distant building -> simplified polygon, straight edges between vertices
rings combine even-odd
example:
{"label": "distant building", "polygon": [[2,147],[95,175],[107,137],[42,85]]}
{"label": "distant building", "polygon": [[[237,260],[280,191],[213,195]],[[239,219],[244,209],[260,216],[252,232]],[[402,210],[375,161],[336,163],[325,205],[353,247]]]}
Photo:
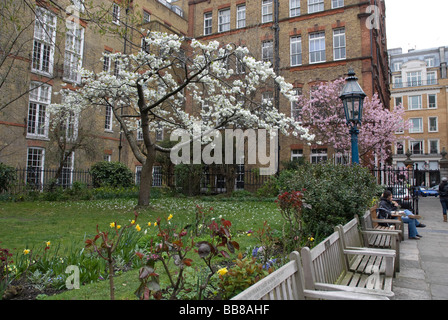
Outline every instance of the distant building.
{"label": "distant building", "polygon": [[[397,132],[397,136],[409,136],[413,138],[407,141],[404,139],[398,142],[393,151],[393,164],[398,167],[402,167],[408,151],[412,154],[411,158],[414,162],[414,168],[421,170],[438,170],[441,157],[441,151],[448,148],[448,109],[447,88],[448,82],[447,75],[448,45],[436,48],[413,50],[403,53],[401,49],[389,49],[389,54],[391,74],[391,107],[403,104],[405,111],[405,121],[410,121],[413,125],[411,129],[401,132]],[[428,174],[426,184],[434,184],[435,179],[430,179]]]}

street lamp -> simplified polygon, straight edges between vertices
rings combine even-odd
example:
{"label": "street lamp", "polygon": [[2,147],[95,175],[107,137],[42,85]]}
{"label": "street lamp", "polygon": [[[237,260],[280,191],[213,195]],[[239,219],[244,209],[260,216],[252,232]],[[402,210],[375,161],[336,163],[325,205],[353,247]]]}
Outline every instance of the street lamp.
{"label": "street lamp", "polygon": [[342,101],[346,118],[347,124],[350,128],[351,139],[352,153],[352,164],[356,163],[359,164],[358,137],[359,131],[357,126],[362,122],[362,116],[363,102],[366,95],[362,89],[357,81],[358,79],[355,75],[354,69],[350,68],[348,74],[348,78],[346,78],[346,83],[339,97]]}

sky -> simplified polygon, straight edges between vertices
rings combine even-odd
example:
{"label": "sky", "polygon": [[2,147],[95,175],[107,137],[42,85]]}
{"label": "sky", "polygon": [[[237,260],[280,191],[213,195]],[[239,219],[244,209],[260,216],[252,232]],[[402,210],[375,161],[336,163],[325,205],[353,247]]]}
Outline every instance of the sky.
{"label": "sky", "polygon": [[388,49],[398,48],[402,48],[404,53],[411,49],[419,49],[436,48],[442,46],[448,46],[448,0],[385,0],[386,8],[386,28]]}

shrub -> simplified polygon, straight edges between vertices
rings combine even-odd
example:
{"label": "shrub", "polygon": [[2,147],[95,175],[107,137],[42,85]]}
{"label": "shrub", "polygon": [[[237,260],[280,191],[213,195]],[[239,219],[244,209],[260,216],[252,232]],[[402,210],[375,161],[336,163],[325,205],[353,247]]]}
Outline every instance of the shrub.
{"label": "shrub", "polygon": [[312,164],[308,163],[298,167],[296,171],[282,171],[278,179],[278,183],[279,189],[283,192],[287,191],[304,190],[304,198],[306,202],[311,207],[304,208],[302,214],[304,234],[312,234],[315,238],[322,239],[331,234],[334,230],[334,226],[345,223],[353,218],[355,214],[360,215],[368,208],[372,200],[380,191],[380,190],[369,170],[360,166],[351,166],[335,165],[330,163]]}
{"label": "shrub", "polygon": [[103,161],[95,164],[91,167],[90,172],[92,176],[93,185],[95,188],[102,187],[129,187],[133,185],[133,176],[131,170],[123,164],[119,162],[111,162]]}
{"label": "shrub", "polygon": [[7,191],[11,185],[12,182],[16,180],[16,172],[14,168],[10,166],[0,163],[0,193],[4,191]]}

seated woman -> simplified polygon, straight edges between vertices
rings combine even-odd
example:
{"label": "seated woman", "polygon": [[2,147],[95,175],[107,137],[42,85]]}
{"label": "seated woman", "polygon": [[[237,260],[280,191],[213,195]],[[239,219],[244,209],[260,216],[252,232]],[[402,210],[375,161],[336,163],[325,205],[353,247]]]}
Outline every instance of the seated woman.
{"label": "seated woman", "polygon": [[[410,211],[411,210],[406,209],[404,210],[405,216],[402,217],[402,221],[408,224],[409,239],[419,240],[422,236],[417,233],[417,227],[425,227],[425,225],[420,223],[417,219],[411,217],[415,215]],[[379,206],[378,208],[383,210],[390,216],[392,211],[395,211],[399,209],[398,203],[392,200],[392,194],[390,190],[385,190],[382,197],[380,200]]]}

